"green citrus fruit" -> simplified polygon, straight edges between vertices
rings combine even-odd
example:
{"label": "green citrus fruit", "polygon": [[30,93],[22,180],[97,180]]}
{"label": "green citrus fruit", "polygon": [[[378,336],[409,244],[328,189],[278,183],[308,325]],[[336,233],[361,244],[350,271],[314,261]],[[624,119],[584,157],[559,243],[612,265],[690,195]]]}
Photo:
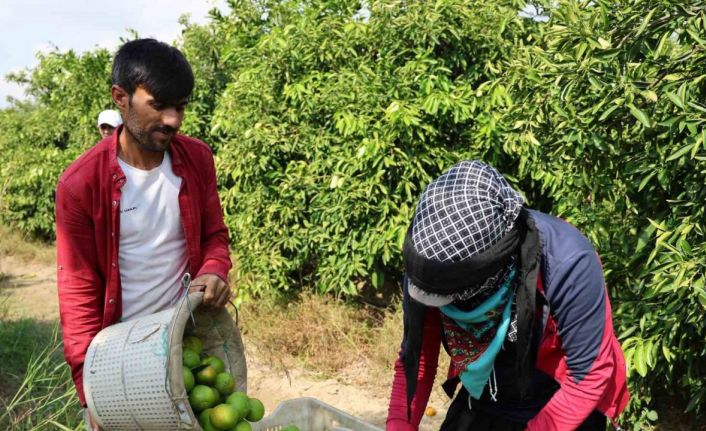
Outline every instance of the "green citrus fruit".
{"label": "green citrus fruit", "polygon": [[213,408],[210,414],[210,419],[213,426],[219,429],[229,429],[236,426],[240,418],[235,408],[228,404],[220,404]]}
{"label": "green citrus fruit", "polygon": [[213,409],[209,408],[207,409],[202,411],[199,416],[198,419],[199,423],[203,428],[205,423],[210,423],[210,411]]}
{"label": "green citrus fruit", "polygon": [[207,385],[211,386],[215,383],[217,374],[216,370],[211,366],[209,365],[199,371],[195,374],[195,378],[197,383],[203,385]]}
{"label": "green citrus fruit", "polygon": [[202,343],[200,339],[194,336],[186,336],[183,340],[182,345],[183,349],[187,349],[192,351],[199,355],[200,355],[203,349]]}
{"label": "green citrus fruit", "polygon": [[238,411],[240,418],[245,418],[248,414],[250,410],[249,398],[245,393],[241,392],[235,392],[227,397],[226,402],[234,407]]}
{"label": "green citrus fruit", "polygon": [[184,366],[183,369],[183,375],[184,385],[187,393],[191,391],[193,388],[195,384],[195,380],[194,376],[188,367]]}
{"label": "green citrus fruit", "polygon": [[229,395],[233,392],[235,385],[235,380],[230,374],[226,372],[222,372],[217,375],[214,386],[220,393],[224,397]]}
{"label": "green citrus fruit", "polygon": [[217,403],[218,399],[217,393],[210,387],[203,385],[196,385],[192,390],[189,396],[189,401],[191,406],[194,411],[199,412],[214,406]]}
{"label": "green citrus fruit", "polygon": [[297,426],[293,425],[289,425],[284,427],[279,431],[300,431],[300,430]]}
{"label": "green citrus fruit", "polygon": [[192,369],[200,365],[200,359],[198,354],[186,348],[183,352],[183,365],[190,369]]}
{"label": "green citrus fruit", "polygon": [[[210,414],[213,409],[209,409],[201,413],[199,418],[199,422],[203,431],[220,431],[219,429],[214,426],[211,422],[210,418]],[[209,413],[205,415],[202,413],[205,413],[207,412]],[[204,418],[202,422],[201,417],[205,417]]]}
{"label": "green citrus fruit", "polygon": [[250,410],[246,418],[250,422],[256,422],[261,420],[264,416],[265,411],[263,403],[259,400],[255,398],[250,398],[249,400]]}
{"label": "green citrus fruit", "polygon": [[213,387],[212,386],[210,387],[213,393],[216,400],[217,400],[215,404],[213,405],[225,403],[225,401],[218,391]]}
{"label": "green citrus fruit", "polygon": [[205,365],[205,364],[213,366],[216,369],[217,373],[221,373],[225,371],[225,365],[223,361],[219,358],[218,357],[213,355],[209,355],[200,362]]}
{"label": "green citrus fruit", "polygon": [[252,431],[252,427],[248,422],[242,421],[235,426],[235,427],[228,431]]}

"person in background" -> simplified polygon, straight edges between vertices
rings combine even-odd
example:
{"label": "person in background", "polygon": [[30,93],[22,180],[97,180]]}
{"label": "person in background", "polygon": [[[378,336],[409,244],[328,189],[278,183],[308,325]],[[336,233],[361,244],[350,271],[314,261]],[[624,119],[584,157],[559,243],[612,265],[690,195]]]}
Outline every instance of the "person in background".
{"label": "person in background", "polygon": [[106,138],[112,135],[115,129],[123,123],[121,115],[117,111],[113,110],[104,110],[99,114],[97,122],[97,127],[101,137]]}
{"label": "person in background", "polygon": [[451,358],[444,390],[453,400],[441,427],[441,431],[606,430],[606,416],[614,420],[625,408],[629,398],[624,357],[613,330],[611,309],[599,257],[589,241],[573,225],[552,216],[523,207],[523,199],[494,168],[477,161],[463,161],[429,184],[422,194],[404,242],[404,334],[400,356],[396,363],[387,420],[387,431],[417,431],[434,382],[441,344]]}
{"label": "person in background", "polygon": [[[125,120],[112,135],[103,139],[72,163],[59,178],[56,196],[57,280],[64,353],[71,370],[81,404],[86,406],[82,375],[85,356],[92,339],[104,328],[118,322],[137,318],[164,310],[174,305],[185,293],[180,283],[185,272],[193,275],[192,290],[204,290],[203,304],[208,307],[224,307],[233,294],[227,284],[227,275],[231,267],[228,234],[224,221],[217,191],[215,166],[211,149],[199,140],[178,134],[184,117],[184,111],[194,86],[194,77],[189,63],[178,49],[153,39],[138,39],[125,43],[118,51],[113,62],[111,96]],[[99,424],[85,409],[84,413],[89,430],[98,430]]]}

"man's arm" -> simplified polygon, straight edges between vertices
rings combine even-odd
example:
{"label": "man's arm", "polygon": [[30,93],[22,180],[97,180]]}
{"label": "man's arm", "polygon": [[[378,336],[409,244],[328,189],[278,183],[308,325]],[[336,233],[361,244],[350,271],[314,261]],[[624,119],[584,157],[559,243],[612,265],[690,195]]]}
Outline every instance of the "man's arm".
{"label": "man's arm", "polygon": [[551,312],[556,320],[567,367],[567,373],[558,390],[544,408],[528,424],[528,430],[572,430],[577,428],[591,413],[597,406],[609,384],[615,365],[611,351],[612,325],[601,265],[595,252],[585,249],[566,261],[567,263],[557,269],[552,288],[546,292]]}
{"label": "man's arm", "polygon": [[103,317],[104,283],[98,273],[92,220],[82,210],[80,201],[69,191],[64,183],[60,181],[57,187],[56,202],[56,216],[57,280],[61,323],[65,358],[70,367],[81,404],[86,405],[83,389],[82,375],[84,358],[89,345],[94,336],[101,330]]}
{"label": "man's arm", "polygon": [[228,232],[223,220],[223,215],[218,195],[216,174],[213,157],[210,155],[206,157],[205,169],[206,187],[205,206],[202,210],[201,241],[201,248],[203,263],[196,276],[201,276],[205,274],[214,274],[227,283],[227,277],[232,264],[230,258]]}

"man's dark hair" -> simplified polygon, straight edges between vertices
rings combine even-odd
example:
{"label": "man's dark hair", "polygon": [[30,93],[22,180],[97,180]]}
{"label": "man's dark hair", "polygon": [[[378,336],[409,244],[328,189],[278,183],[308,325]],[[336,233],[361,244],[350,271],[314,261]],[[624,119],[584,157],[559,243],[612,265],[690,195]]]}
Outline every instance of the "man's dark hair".
{"label": "man's dark hair", "polygon": [[154,39],[138,39],[125,43],[118,51],[113,62],[111,77],[112,83],[121,86],[131,97],[139,86],[144,87],[158,102],[170,105],[174,105],[191,95],[194,85],[194,77],[190,65],[182,53],[176,48]]}

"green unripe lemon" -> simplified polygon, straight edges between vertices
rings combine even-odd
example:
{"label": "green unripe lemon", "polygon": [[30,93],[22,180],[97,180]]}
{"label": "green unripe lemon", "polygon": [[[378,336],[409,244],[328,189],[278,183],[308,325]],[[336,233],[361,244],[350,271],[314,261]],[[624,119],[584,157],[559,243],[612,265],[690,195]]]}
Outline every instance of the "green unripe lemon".
{"label": "green unripe lemon", "polygon": [[207,385],[211,386],[215,383],[217,375],[216,371],[213,367],[209,365],[199,371],[195,374],[195,378],[197,383],[203,385]]}
{"label": "green unripe lemon", "polygon": [[245,418],[249,414],[250,410],[249,398],[245,393],[241,392],[234,392],[226,398],[226,402],[234,407],[238,411],[240,418]]}
{"label": "green unripe lemon", "polygon": [[253,398],[249,399],[250,410],[246,418],[249,422],[256,422],[261,420],[264,416],[265,409],[263,404],[260,400]]}
{"label": "green unripe lemon", "polygon": [[211,408],[210,408],[201,412],[198,419],[200,425],[203,427],[205,423],[209,422],[210,424],[210,414]]}
{"label": "green unripe lemon", "polygon": [[188,368],[192,369],[200,365],[201,361],[200,360],[199,355],[191,350],[185,349],[183,352],[183,365]]}
{"label": "green unripe lemon", "polygon": [[235,387],[235,380],[230,374],[226,372],[222,372],[217,375],[214,386],[220,393],[222,396],[226,397],[232,393]]}
{"label": "green unripe lemon", "polygon": [[184,337],[182,344],[183,349],[187,349],[192,351],[199,355],[202,353],[203,347],[201,340],[198,338],[192,335]]}
{"label": "green unripe lemon", "polygon": [[240,418],[235,408],[228,404],[219,404],[210,411],[210,418],[211,424],[218,429],[229,429],[236,426]]}
{"label": "green unripe lemon", "polygon": [[183,375],[184,385],[187,393],[191,391],[193,388],[195,384],[195,379],[193,374],[189,368],[185,366],[183,368]]}
{"label": "green unripe lemon", "polygon": [[216,356],[211,355],[204,358],[201,362],[201,364],[214,366],[213,367],[217,373],[221,373],[225,371],[225,365],[223,361],[219,358]]}
{"label": "green unripe lemon", "polygon": [[252,431],[252,427],[248,422],[242,421],[235,426],[235,427],[228,431]]}
{"label": "green unripe lemon", "polygon": [[192,408],[195,412],[200,412],[214,406],[218,401],[218,393],[209,387],[204,385],[196,385],[192,390],[189,396],[189,401]]}

